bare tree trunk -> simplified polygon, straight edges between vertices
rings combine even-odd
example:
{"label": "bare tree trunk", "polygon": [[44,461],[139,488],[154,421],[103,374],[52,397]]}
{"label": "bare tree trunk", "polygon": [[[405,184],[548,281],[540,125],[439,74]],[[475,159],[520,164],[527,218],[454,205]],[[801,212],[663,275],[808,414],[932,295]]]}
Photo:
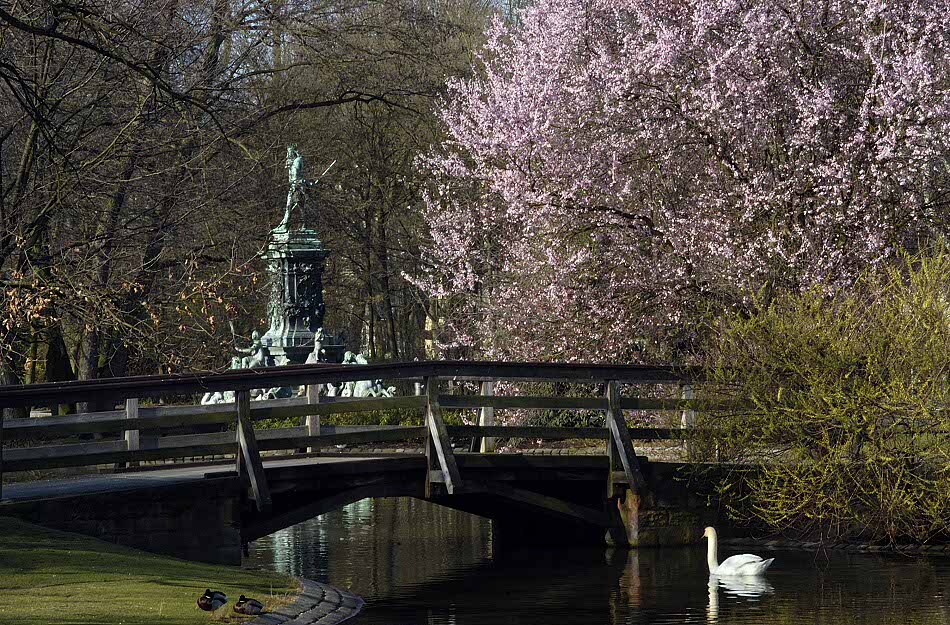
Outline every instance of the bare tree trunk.
{"label": "bare tree trunk", "polygon": [[370,295],[367,298],[364,305],[363,340],[362,352],[368,352],[371,359],[376,359],[375,324],[375,312],[372,303],[372,291],[369,291]]}
{"label": "bare tree trunk", "polygon": [[362,351],[368,352],[371,359],[377,359],[377,350],[375,332],[375,287],[372,237],[373,239],[373,224],[375,213],[368,205],[365,211],[364,248],[365,270],[366,298],[364,305],[363,333],[362,342]]}
{"label": "bare tree trunk", "polygon": [[27,384],[34,384],[37,380],[38,351],[39,339],[39,334],[31,325],[30,330],[30,341],[29,355],[26,364],[28,371]]}
{"label": "bare tree trunk", "polygon": [[[99,228],[100,236],[104,239],[98,255],[100,264],[96,284],[101,293],[107,291],[111,276],[119,216],[125,206],[128,193],[128,186],[136,168],[137,157],[132,154],[126,161],[121,178],[110,200],[104,221]],[[80,380],[94,380],[100,377],[100,359],[104,336],[98,326],[94,325],[83,336],[80,365],[78,373]],[[101,402],[81,402],[79,406],[79,412],[91,412],[105,409]]]}
{"label": "bare tree trunk", "polygon": [[[22,202],[35,161],[35,148],[39,135],[39,125],[34,121],[31,125],[21,156],[20,162],[12,188],[12,199],[10,203],[11,211],[17,211]],[[16,231],[12,226],[16,220],[15,216],[10,215],[9,220],[11,227],[0,230],[0,266],[8,258],[15,248]]]}
{"label": "bare tree trunk", "polygon": [[50,382],[75,380],[75,375],[71,366],[66,345],[64,341],[61,326],[57,323],[50,327],[47,333],[47,348],[45,364],[45,381]]}
{"label": "bare tree trunk", "polygon": [[[40,125],[33,116],[23,150],[12,190],[11,210],[15,212],[20,210],[36,160],[37,146],[40,136]],[[48,44],[45,48],[41,71],[38,80],[38,87],[35,94],[36,100],[42,100],[46,94],[47,80],[52,60],[52,45]],[[12,228],[0,230],[0,266],[2,266],[7,257],[13,250],[15,246],[16,231]],[[9,215],[11,227],[16,220],[15,215]],[[42,219],[42,215],[36,215],[36,220]],[[28,238],[34,238],[30,234]]]}
{"label": "bare tree trunk", "polygon": [[378,232],[377,237],[381,287],[389,337],[389,344],[391,348],[391,358],[398,360],[399,356],[399,349],[394,312],[393,308],[389,275],[389,266],[385,220],[385,215],[381,207],[377,216],[377,224]]}
{"label": "bare tree trunk", "polygon": [[437,330],[437,322],[438,308],[436,298],[429,298],[428,309],[425,322],[425,360],[435,360],[439,357],[435,345],[435,337]]}
{"label": "bare tree trunk", "polygon": [[[98,329],[94,327],[84,333],[80,343],[80,359],[78,363],[77,372],[79,380],[94,380],[99,378],[100,333]],[[77,406],[77,411],[81,413],[98,411],[98,402],[80,402]]]}
{"label": "bare tree trunk", "polygon": [[[76,379],[71,365],[68,352],[64,339],[60,323],[58,321],[47,330],[47,347],[45,365],[45,381],[49,382],[60,381],[66,381]],[[66,414],[69,409],[68,404],[50,405],[52,414]]]}
{"label": "bare tree trunk", "polygon": [[[0,386],[21,384],[23,382],[17,374],[17,365],[13,354],[6,350],[0,349]],[[14,408],[2,408],[4,418],[25,418],[29,416],[29,407],[16,407]]]}

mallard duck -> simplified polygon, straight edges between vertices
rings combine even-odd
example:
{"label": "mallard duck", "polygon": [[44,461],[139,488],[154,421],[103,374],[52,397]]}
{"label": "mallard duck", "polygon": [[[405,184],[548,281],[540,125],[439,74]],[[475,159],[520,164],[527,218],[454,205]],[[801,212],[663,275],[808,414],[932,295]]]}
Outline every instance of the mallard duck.
{"label": "mallard duck", "polygon": [[221,592],[206,589],[205,593],[197,599],[197,604],[200,609],[207,611],[215,611],[223,606],[227,603],[227,595]]}
{"label": "mallard duck", "polygon": [[258,600],[246,597],[242,594],[239,599],[235,604],[233,608],[234,612],[247,615],[257,615],[262,613],[264,609],[263,604]]}

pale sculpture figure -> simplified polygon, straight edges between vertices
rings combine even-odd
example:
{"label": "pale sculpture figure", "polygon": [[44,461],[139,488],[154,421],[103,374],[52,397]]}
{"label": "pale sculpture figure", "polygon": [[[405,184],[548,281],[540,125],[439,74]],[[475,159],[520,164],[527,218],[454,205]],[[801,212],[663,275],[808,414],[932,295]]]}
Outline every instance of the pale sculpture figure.
{"label": "pale sculpture figure", "polygon": [[[368,397],[393,397],[395,393],[395,387],[384,387],[381,379],[371,380],[350,381],[343,384],[341,390],[334,389],[334,395],[338,394],[342,397],[367,398]],[[368,361],[365,356],[348,351],[344,355],[342,364],[367,365]]]}
{"label": "pale sculpture figure", "polygon": [[[315,364],[326,361],[326,354],[323,348],[323,343],[326,338],[326,335],[322,327],[318,327],[314,334],[314,347],[310,354],[308,354],[305,364]],[[303,385],[298,388],[298,396],[304,396],[306,393],[306,386]],[[319,385],[318,388],[322,389],[324,385]]]}
{"label": "pale sculpture figure", "polygon": [[235,347],[236,352],[248,355],[241,359],[241,368],[247,369],[252,368],[256,368],[265,366],[268,354],[266,349],[263,345],[260,333],[256,330],[254,330],[251,337],[252,341],[250,346],[246,348]]}
{"label": "pale sculpture figure", "polygon": [[[200,401],[201,404],[204,405],[235,402],[235,395],[234,391],[218,391],[205,393]],[[241,369],[241,358],[236,356],[232,358],[230,369],[232,370]]]}
{"label": "pale sculpture figure", "polygon": [[322,327],[320,327],[315,331],[314,338],[314,347],[312,352],[307,357],[305,364],[314,364],[325,361],[325,351],[322,346],[326,336]]}

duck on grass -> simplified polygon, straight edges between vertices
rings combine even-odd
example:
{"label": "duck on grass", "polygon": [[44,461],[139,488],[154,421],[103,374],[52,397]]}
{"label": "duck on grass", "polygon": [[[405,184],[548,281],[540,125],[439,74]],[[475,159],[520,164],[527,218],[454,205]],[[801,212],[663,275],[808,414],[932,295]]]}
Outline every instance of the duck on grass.
{"label": "duck on grass", "polygon": [[249,615],[258,615],[265,612],[265,607],[261,602],[255,599],[246,597],[242,594],[234,606],[234,611],[240,614]]}
{"label": "duck on grass", "polygon": [[[9,518],[0,518],[0,625],[64,625],[68,623],[123,623],[127,625],[198,625],[207,621],[239,623],[251,618],[233,610],[239,604],[234,599],[242,594],[259,599],[269,611],[275,611],[292,602],[299,591],[298,580],[277,573],[193,562],[155,555],[79,535],[47,529]],[[200,613],[195,600],[207,590],[216,591],[229,598],[223,609]]]}
{"label": "duck on grass", "polygon": [[[198,607],[204,611],[215,612],[223,607],[227,604],[228,598],[225,593],[218,591],[213,591],[209,588],[205,592],[197,601]],[[253,598],[249,598],[242,594],[233,607],[233,611],[238,614],[247,615],[258,615],[265,612],[265,607],[263,603]]]}
{"label": "duck on grass", "polygon": [[225,605],[228,600],[227,595],[223,592],[206,589],[205,594],[198,598],[197,603],[198,607],[205,611],[216,611]]}

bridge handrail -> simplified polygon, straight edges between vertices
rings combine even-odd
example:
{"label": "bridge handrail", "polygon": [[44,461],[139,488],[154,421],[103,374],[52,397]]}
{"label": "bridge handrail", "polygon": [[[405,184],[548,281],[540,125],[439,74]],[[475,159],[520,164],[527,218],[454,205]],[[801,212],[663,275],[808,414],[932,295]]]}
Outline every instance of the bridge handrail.
{"label": "bridge handrail", "polygon": [[[702,374],[696,369],[626,365],[570,365],[542,363],[456,362],[441,361],[359,366],[314,365],[183,376],[156,376],[94,381],[0,387],[0,406],[35,405],[125,399],[125,409],[74,415],[0,421],[0,439],[44,440],[55,444],[4,449],[0,441],[0,481],[4,470],[13,471],[148,461],[214,455],[235,456],[239,472],[249,475],[256,503],[268,507],[269,499],[259,452],[280,450],[319,451],[325,445],[425,439],[430,475],[442,475],[450,494],[460,481],[449,439],[465,435],[485,451],[496,437],[608,440],[611,476],[621,460],[628,483],[640,479],[630,441],[680,437],[678,431],[661,428],[627,428],[621,416],[623,410],[695,410],[695,403],[690,400],[620,397],[618,384],[677,384],[687,390]],[[564,428],[494,425],[495,409],[605,411],[608,428]],[[319,384],[381,378],[388,380],[425,380],[425,395],[372,398],[319,397]],[[606,382],[607,396],[577,397],[537,395],[494,395],[494,381],[507,380],[585,384]],[[395,410],[423,410],[424,426],[366,427],[320,426],[320,416],[342,413]],[[173,394],[177,396],[220,390],[233,391],[238,401],[224,404],[173,406],[139,406],[139,397]],[[249,402],[252,388],[305,385],[305,397],[257,402]],[[479,426],[446,426],[441,415],[441,409],[480,409]],[[480,395],[440,394],[437,382],[444,380],[481,380]],[[254,420],[306,417],[304,426],[255,431]],[[74,435],[119,433],[119,439],[75,443]],[[206,425],[217,431],[201,433],[160,432],[169,428],[187,429]],[[427,477],[427,490],[435,483]]]}
{"label": "bridge handrail", "polygon": [[[19,471],[95,465],[120,462],[126,463],[199,456],[236,454],[237,448],[234,431],[143,439],[138,450],[127,450],[124,441],[118,440],[8,449],[4,452],[4,464],[7,471]],[[322,426],[320,435],[310,437],[305,426],[255,431],[260,451],[275,451],[343,444],[394,442],[426,438],[425,426]],[[469,438],[474,436],[511,437],[556,440],[608,440],[610,435],[606,427],[488,426],[446,426],[448,436]],[[640,441],[676,439],[683,437],[683,431],[669,428],[629,428],[631,439]]]}
{"label": "bridge handrail", "polygon": [[[231,402],[211,405],[198,405],[139,407],[137,418],[128,418],[125,412],[119,410],[63,416],[8,420],[3,423],[4,436],[10,439],[81,434],[97,434],[135,430],[142,430],[233,423],[237,404]],[[425,403],[422,397],[405,397],[356,399],[346,398],[322,398],[320,404],[309,404],[305,398],[277,399],[251,403],[251,420],[274,419],[384,410],[422,408]]]}
{"label": "bridge handrail", "polygon": [[701,381],[702,369],[695,367],[665,367],[638,365],[575,364],[525,362],[453,361],[420,361],[416,362],[358,365],[303,365],[228,371],[220,373],[199,373],[115,378],[95,380],[0,386],[0,408],[98,401],[116,401],[128,398],[140,398],[231,391],[380,379],[387,380],[418,380],[426,377],[460,380],[494,380],[599,383],[611,380],[629,384],[656,384]]}
{"label": "bridge handrail", "polygon": [[[82,434],[100,434],[136,430],[142,430],[233,423],[236,407],[235,402],[211,405],[139,407],[137,418],[129,418],[124,411],[118,410],[62,416],[7,420],[2,425],[4,437],[8,440],[45,436],[52,437]],[[425,408],[425,398],[417,396],[386,398],[322,398],[319,404],[311,404],[304,398],[277,399],[252,403],[250,408],[252,421],[361,412]],[[607,411],[607,399],[596,397],[520,396],[492,396],[439,394],[441,407],[448,409],[471,409],[489,407],[499,409],[559,410],[582,410]],[[682,411],[702,405],[693,400],[641,398],[622,398],[619,403],[624,410]]]}

